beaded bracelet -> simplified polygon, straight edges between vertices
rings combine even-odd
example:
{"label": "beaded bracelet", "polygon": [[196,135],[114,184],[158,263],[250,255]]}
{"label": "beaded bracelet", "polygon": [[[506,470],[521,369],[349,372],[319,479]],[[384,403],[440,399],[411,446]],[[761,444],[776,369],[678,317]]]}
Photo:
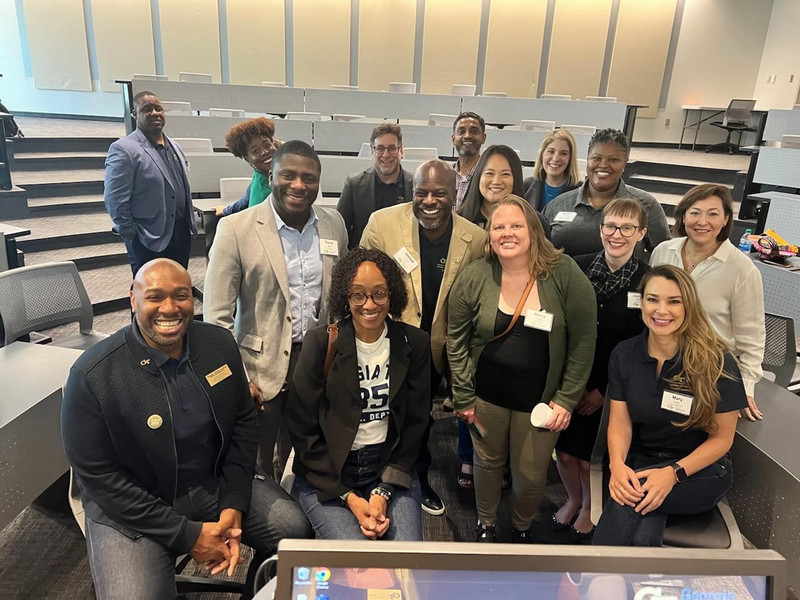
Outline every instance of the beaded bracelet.
{"label": "beaded bracelet", "polygon": [[371,495],[377,495],[384,498],[388,502],[390,502],[392,497],[392,492],[384,487],[382,486],[377,486],[371,490]]}

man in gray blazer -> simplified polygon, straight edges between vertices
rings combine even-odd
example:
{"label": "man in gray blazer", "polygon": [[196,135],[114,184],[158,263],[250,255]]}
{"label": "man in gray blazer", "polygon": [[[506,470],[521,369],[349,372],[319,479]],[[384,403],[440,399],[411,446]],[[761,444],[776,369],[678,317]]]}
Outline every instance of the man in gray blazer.
{"label": "man in gray blazer", "polygon": [[289,452],[288,433],[280,431],[284,405],[305,332],[320,324],[327,324],[326,302],[332,266],[347,252],[347,237],[343,218],[332,208],[312,206],[318,194],[321,168],[318,156],[307,143],[295,140],[286,142],[276,151],[271,164],[270,181],[273,191],[263,203],[220,220],[210,253],[204,288],[204,320],[231,329],[239,345],[250,383],[251,393],[260,410],[258,465],[269,474],[273,474],[273,451],[278,440],[278,470],[282,470]]}
{"label": "man in gray blazer", "polygon": [[180,147],[163,133],[165,122],[164,110],[157,96],[150,91],[142,91],[135,96],[133,114],[138,128],[129,135],[115,142],[110,146],[105,163],[104,202],[117,230],[124,241],[133,274],[145,263],[160,257],[167,257],[187,268],[191,247],[191,234],[196,232],[187,173],[188,163]]}
{"label": "man in gray blazer", "polygon": [[349,239],[348,248],[358,247],[364,229],[372,213],[383,208],[410,201],[412,197],[412,175],[400,167],[403,156],[402,135],[401,127],[393,123],[385,122],[373,129],[370,139],[371,154],[375,166],[347,178],[336,209],[343,215]]}

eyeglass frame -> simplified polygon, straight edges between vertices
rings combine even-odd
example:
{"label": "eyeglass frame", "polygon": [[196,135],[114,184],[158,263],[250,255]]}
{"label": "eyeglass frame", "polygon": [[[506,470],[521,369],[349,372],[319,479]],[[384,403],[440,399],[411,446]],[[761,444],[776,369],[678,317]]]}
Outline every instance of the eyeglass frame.
{"label": "eyeglass frame", "polygon": [[[371,294],[367,294],[363,292],[354,292],[347,294],[347,298],[349,302],[358,307],[364,306],[369,298],[377,306],[384,306],[389,303],[391,294],[390,290],[378,290],[378,292],[383,292],[387,295],[385,301],[381,303],[376,301],[374,296],[375,292]],[[360,304],[356,303],[351,297],[357,295],[364,295],[364,302]]]}
{"label": "eyeglass frame", "polygon": [[403,146],[371,146],[372,150],[377,154],[382,154],[387,153],[390,155],[394,155],[398,153]]}
{"label": "eyeglass frame", "polygon": [[[641,226],[637,226],[629,224],[625,224],[621,226],[617,226],[604,223],[599,224],[599,228],[602,234],[608,237],[613,237],[618,230],[623,238],[629,238],[633,236],[638,231],[644,228]],[[628,226],[634,227],[630,234],[626,235],[621,228]],[[602,230],[607,227],[614,229],[610,234]]]}

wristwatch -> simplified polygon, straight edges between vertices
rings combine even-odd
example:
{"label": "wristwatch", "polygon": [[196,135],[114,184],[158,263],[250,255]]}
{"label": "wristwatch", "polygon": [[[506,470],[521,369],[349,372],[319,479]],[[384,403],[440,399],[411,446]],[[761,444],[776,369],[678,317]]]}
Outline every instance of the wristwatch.
{"label": "wristwatch", "polygon": [[676,462],[670,465],[674,470],[676,478],[678,483],[681,483],[687,480],[688,476],[685,471],[684,467]]}

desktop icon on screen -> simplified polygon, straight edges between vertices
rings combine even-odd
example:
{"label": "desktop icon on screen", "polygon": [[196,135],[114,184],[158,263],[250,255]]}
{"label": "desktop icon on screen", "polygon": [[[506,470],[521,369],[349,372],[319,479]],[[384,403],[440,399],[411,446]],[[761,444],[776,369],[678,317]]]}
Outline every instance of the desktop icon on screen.
{"label": "desktop icon on screen", "polygon": [[330,579],[331,575],[331,571],[327,568],[318,568],[315,574],[315,580],[318,582],[326,582]]}
{"label": "desktop icon on screen", "polygon": [[310,576],[310,569],[306,567],[298,567],[296,571],[297,578],[302,581],[308,580]]}

